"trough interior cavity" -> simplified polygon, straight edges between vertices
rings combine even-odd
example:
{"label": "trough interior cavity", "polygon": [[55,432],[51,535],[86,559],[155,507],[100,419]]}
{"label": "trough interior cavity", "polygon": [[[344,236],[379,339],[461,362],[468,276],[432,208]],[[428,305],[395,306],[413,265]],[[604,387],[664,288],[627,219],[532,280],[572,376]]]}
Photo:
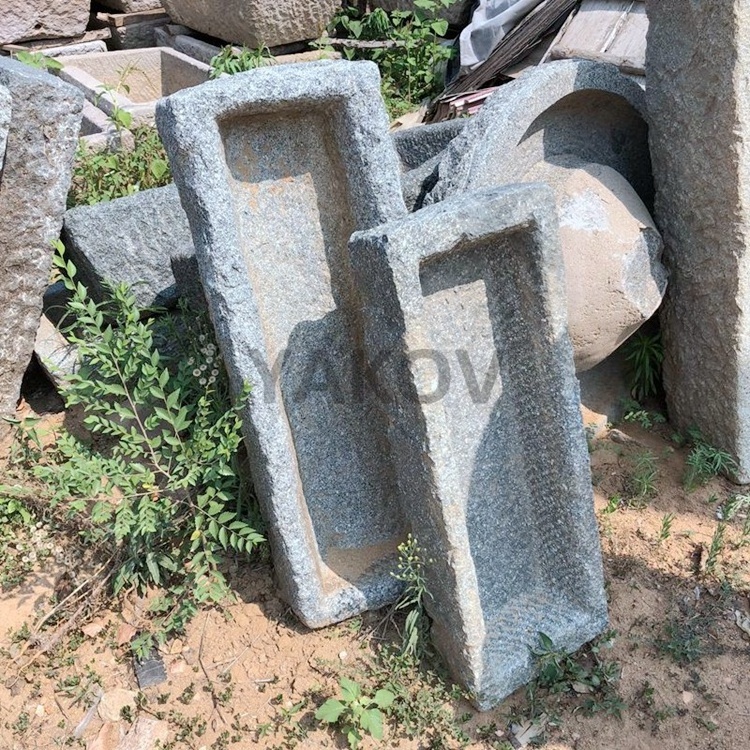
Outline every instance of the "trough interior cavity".
{"label": "trough interior cavity", "polygon": [[653,210],[654,189],[650,154],[648,146],[648,126],[636,109],[624,98],[610,92],[598,90],[578,90],[562,98],[536,118],[521,139],[517,148],[518,177],[527,173],[534,165],[539,153],[543,153],[546,162],[563,155],[574,155],[586,162],[605,164],[620,172],[631,184],[649,210]]}
{"label": "trough interior cavity", "polygon": [[[586,599],[585,590],[577,594],[576,575],[589,579],[575,561],[576,547],[565,524],[575,527],[565,508],[564,479],[554,473],[561,460],[555,453],[560,438],[544,401],[557,398],[559,366],[552,360],[560,354],[550,338],[545,302],[538,290],[545,288],[528,228],[464,244],[447,253],[422,262],[419,271],[424,304],[420,314],[421,330],[430,349],[448,358],[450,383],[443,382],[440,399],[432,403],[423,402],[424,413],[439,486],[436,496],[458,504],[466,516],[466,541],[473,564],[486,631],[503,639],[505,628],[491,624],[527,617],[519,613],[519,602],[532,613],[535,603],[561,615]],[[420,394],[429,399],[440,379],[433,361],[417,365]],[[527,622],[539,621],[537,615],[528,616]]]}
{"label": "trough interior cavity", "polygon": [[208,80],[208,72],[202,67],[189,61],[160,49],[154,48],[121,53],[113,52],[78,57],[66,63],[82,70],[100,82],[107,88],[135,103],[147,103],[172,94],[180,90],[201,84]]}
{"label": "trough interior cavity", "polygon": [[367,390],[360,388],[363,362],[359,305],[352,278],[347,246],[354,224],[347,179],[331,126],[336,116],[332,107],[230,118],[220,124],[242,252],[256,301],[265,344],[263,355],[269,371],[278,372],[273,391],[276,408],[281,410],[296,460],[300,488],[311,520],[318,549],[324,562],[342,579],[359,582],[393,555],[404,530],[385,436],[386,427]]}

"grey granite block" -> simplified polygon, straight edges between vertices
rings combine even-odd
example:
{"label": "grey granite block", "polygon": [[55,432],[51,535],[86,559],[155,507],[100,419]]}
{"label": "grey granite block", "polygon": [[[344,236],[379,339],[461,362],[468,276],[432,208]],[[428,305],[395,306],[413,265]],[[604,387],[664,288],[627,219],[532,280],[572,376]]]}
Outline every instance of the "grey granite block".
{"label": "grey granite block", "polygon": [[177,291],[170,261],[173,254],[184,254],[185,248],[192,249],[192,237],[186,215],[181,205],[177,188],[173,185],[147,190],[133,195],[90,206],[80,206],[66,212],[63,233],[63,241],[92,297],[98,302],[107,297],[106,283],[125,283],[131,287],[140,307],[171,306],[177,301]]}
{"label": "grey granite block", "polygon": [[31,358],[42,309],[42,301],[51,270],[51,242],[58,238],[65,208],[81,120],[83,97],[78,91],[51,75],[11,59],[0,57],[0,88],[9,92],[11,103],[9,126],[7,97],[0,97],[0,133],[7,128],[7,139],[0,183],[0,247],[2,251],[2,273],[0,277],[0,301],[3,311],[0,321],[0,416],[14,415],[23,374]]}
{"label": "grey granite block", "polygon": [[0,5],[0,44],[7,44],[25,40],[73,37],[83,34],[89,19],[91,0],[65,0],[65,2],[50,2],[50,0],[4,0]]}
{"label": "grey granite block", "polygon": [[750,321],[748,310],[750,275],[750,207],[747,196],[750,185],[750,108],[746,72],[750,67],[750,5],[737,0],[714,4],[662,0],[646,3],[650,22],[646,63],[650,137],[657,191],[655,217],[664,237],[666,262],[670,272],[670,284],[661,319],[665,353],[663,370],[670,420],[679,428],[697,427],[708,442],[733,453],[739,463],[739,481],[750,482]]}
{"label": "grey granite block", "polygon": [[392,137],[403,166],[407,170],[415,169],[444,151],[453,139],[462,132],[467,123],[467,118],[460,118],[437,123],[422,125],[394,131]]}
{"label": "grey granite block", "polygon": [[157,122],[192,229],[201,277],[216,333],[236,393],[247,380],[254,389],[242,418],[256,490],[267,520],[281,592],[308,626],[322,626],[386,604],[399,594],[399,586],[390,574],[404,532],[383,418],[363,386],[360,305],[351,274],[346,242],[354,230],[369,228],[407,214],[400,192],[398,157],[387,132],[388,121],[380,94],[378,69],[373,63],[322,62],[264,68],[210,82],[200,88],[177,93],[157,104]]}
{"label": "grey granite block", "polygon": [[526,185],[480,191],[433,206],[391,224],[353,235],[349,247],[364,306],[366,356],[378,375],[404,511],[427,560],[428,609],[434,620],[433,637],[455,677],[470,690],[479,709],[490,708],[534,675],[531,649],[543,631],[559,646],[573,651],[602,631],[607,621],[601,557],[572,349],[567,330],[563,271],[553,193],[544,185]]}

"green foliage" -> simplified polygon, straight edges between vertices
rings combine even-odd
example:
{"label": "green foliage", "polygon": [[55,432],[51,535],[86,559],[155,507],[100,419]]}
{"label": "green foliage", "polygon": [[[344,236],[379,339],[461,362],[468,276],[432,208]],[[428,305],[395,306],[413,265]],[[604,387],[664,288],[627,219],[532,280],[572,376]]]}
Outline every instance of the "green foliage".
{"label": "green foliage", "polygon": [[672,525],[675,518],[675,513],[667,513],[662,518],[658,540],[661,542],[668,540],[671,534]]}
{"label": "green foliage", "polygon": [[650,334],[640,331],[630,338],[624,346],[625,359],[628,363],[630,371],[631,394],[638,402],[657,394],[661,379],[661,370],[664,357],[664,351],[660,332]]}
{"label": "green foliage", "polygon": [[728,452],[714,447],[705,442],[699,432],[691,431],[690,435],[693,442],[691,450],[686,460],[686,470],[683,480],[686,489],[691,490],[698,486],[706,484],[710,479],[721,474],[725,474],[731,478],[735,476],[738,468],[736,462]]}
{"label": "green foliage", "polygon": [[[230,592],[220,567],[225,554],[248,554],[263,540],[250,523],[251,511],[243,502],[236,455],[241,442],[239,412],[248,395],[247,389],[234,407],[229,405],[227,378],[205,321],[197,320],[183,335],[186,349],[170,358],[160,353],[154,342],[153,319],[143,321],[132,294],[123,285],[113,289],[111,298],[98,305],[88,298],[86,287],[75,281],[76,268],[64,259],[60,245],[55,260],[72,295],[68,309],[75,322],[67,331],[68,339],[79,348],[80,369],[67,378],[63,393],[67,407],[82,407],[85,425],[95,439],[92,445],[65,431],[58,439],[53,454],[41,458],[33,473],[46,485],[51,508],[63,508],[66,517],[76,522],[87,545],[110,553],[112,593],[160,588],[163,594],[153,602],[154,629],[160,642],[181,630],[200,605],[220,603]],[[138,652],[147,654],[152,644],[148,633],[138,641]]]}
{"label": "green foliage", "polygon": [[364,696],[358,683],[345,677],[340,679],[341,699],[329,699],[315,712],[315,718],[324,723],[338,726],[346,737],[349,747],[355,750],[361,741],[363,733],[368,734],[380,741],[383,736],[383,716],[381,711],[389,708],[394,700],[394,694],[386,689],[379,689],[373,697]]}
{"label": "green foliage", "polygon": [[[79,142],[73,174],[72,182],[67,201],[68,208],[80,205],[90,205],[134,194],[142,190],[164,186],[171,182],[171,173],[164,148],[155,128],[148,125],[139,125],[132,129],[134,148],[129,150],[95,152],[89,149],[83,141]],[[129,127],[130,113],[120,109],[115,111],[114,122],[120,129]]]}
{"label": "green foliage", "polygon": [[719,557],[724,548],[726,528],[726,523],[722,521],[718,523],[714,533],[708,551],[705,566],[705,575],[710,576],[715,575]]}
{"label": "green foliage", "polygon": [[628,505],[637,507],[644,504],[646,499],[654,495],[656,490],[655,483],[658,476],[657,459],[651,451],[647,450],[643,450],[635,454],[633,461],[633,470],[629,478],[631,500]]}
{"label": "green foliage", "polygon": [[666,418],[660,413],[643,409],[637,401],[632,400],[628,400],[623,404],[625,411],[623,420],[628,423],[634,423],[640,425],[643,429],[648,430],[652,429],[655,425],[666,423]]}
{"label": "green foliage", "polygon": [[364,49],[344,48],[344,54],[350,59],[370,59],[378,64],[382,78],[382,92],[391,117],[397,117],[420,106],[423,100],[436,96],[443,88],[443,78],[438,69],[452,57],[453,50],[439,43],[449,28],[447,22],[437,17],[439,10],[448,7],[456,0],[414,0],[415,11],[394,11],[387,13],[380,8],[360,16],[356,7],[345,7],[333,21],[333,31],[338,35],[361,41],[384,41],[392,44],[386,47]]}
{"label": "green foliage", "polygon": [[402,638],[401,654],[419,660],[425,655],[429,643],[430,619],[424,607],[425,598],[431,597],[426,587],[424,572],[425,562],[422,550],[413,536],[409,534],[406,541],[398,546],[399,560],[396,571],[393,576],[406,584],[403,594],[395,609],[407,611]]}
{"label": "green foliage", "polygon": [[231,75],[275,64],[275,60],[267,46],[262,46],[253,50],[244,47],[237,52],[231,45],[223,46],[219,53],[211,59],[210,64],[211,69],[210,78],[214,79],[223,74]]}
{"label": "green foliage", "polygon": [[690,620],[683,622],[676,620],[672,620],[665,625],[664,632],[664,637],[656,640],[656,646],[659,652],[671,658],[679,664],[686,665],[694,662],[701,658],[704,652],[697,621]]}
{"label": "green foliage", "polygon": [[61,70],[63,66],[58,60],[49,57],[40,52],[33,52],[19,51],[13,53],[13,57],[22,63],[38,69],[50,71]]}
{"label": "green foliage", "polygon": [[610,646],[615,636],[614,632],[607,633],[576,657],[556,647],[552,639],[544,633],[538,632],[539,643],[531,651],[536,663],[537,677],[527,691],[532,706],[539,700],[537,691],[541,688],[551,694],[564,693],[585,695],[584,708],[590,713],[601,711],[620,717],[622,709],[626,707],[617,692],[615,687],[620,678],[621,670],[619,664],[602,660],[600,656],[602,648]]}

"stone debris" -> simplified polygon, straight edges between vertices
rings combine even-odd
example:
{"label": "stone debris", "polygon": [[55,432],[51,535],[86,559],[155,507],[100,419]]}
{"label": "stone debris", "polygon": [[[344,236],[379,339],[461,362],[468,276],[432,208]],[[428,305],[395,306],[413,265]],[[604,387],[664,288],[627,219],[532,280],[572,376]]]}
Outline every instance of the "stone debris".
{"label": "stone debris", "polygon": [[100,719],[105,722],[114,722],[119,721],[122,717],[122,710],[128,708],[135,709],[137,692],[120,688],[115,688],[104,693],[101,697],[98,707],[98,714]]}
{"label": "stone debris", "polygon": [[5,312],[0,320],[0,416],[13,416],[24,372],[31,358],[42,309],[42,301],[51,270],[51,242],[59,237],[80,125],[83,97],[78,91],[49,74],[7,58],[0,58],[0,133],[8,132],[0,188],[0,245],[3,249],[2,262],[3,273],[0,282],[0,301]]}
{"label": "stone debris", "polygon": [[70,257],[94,300],[101,301],[107,298],[107,283],[126,283],[131,289],[140,307],[173,307],[177,300],[177,290],[170,263],[171,255],[183,253],[185,248],[192,250],[192,238],[187,218],[180,204],[177,188],[173,185],[139,192],[133,195],[94,205],[77,207],[66,211],[62,238]]}
{"label": "stone debris", "polygon": [[562,648],[573,651],[605,629],[607,618],[600,548],[593,503],[588,454],[579,408],[580,400],[566,318],[563,267],[553,195],[548,186],[526,185],[471,193],[425,209],[399,221],[354,235],[350,244],[353,267],[362,298],[368,363],[377,373],[389,426],[388,435],[404,512],[427,560],[428,609],[433,619],[433,639],[457,679],[468,688],[480,710],[490,708],[534,675],[531,650],[541,631]]}
{"label": "stone debris", "polygon": [[164,0],[163,5],[172,19],[177,23],[221,40],[253,49],[265,46],[269,48],[319,38],[340,7],[340,0]]}
{"label": "stone debris", "polygon": [[664,236],[666,258],[670,272],[670,287],[661,318],[665,352],[663,375],[670,420],[677,429],[696,428],[711,445],[730,451],[739,463],[739,481],[750,483],[750,318],[746,316],[750,279],[750,207],[745,196],[750,184],[750,114],[746,78],[730,72],[750,70],[750,6],[741,0],[728,0],[710,7],[703,3],[684,4],[675,0],[648,0],[647,9],[650,23],[646,61],[650,140],[656,186],[655,218]]}
{"label": "stone debris", "polygon": [[39,363],[53,384],[59,389],[66,375],[73,374],[77,370],[78,360],[77,348],[68,342],[46,315],[42,315],[36,337],[34,352]]}
{"label": "stone debris", "polygon": [[388,122],[379,91],[379,76],[375,64],[332,61],[265,68],[225,78],[162,100],[157,107],[157,121],[192,229],[201,277],[219,342],[235,391],[246,381],[255,387],[243,419],[255,489],[266,514],[281,591],[307,626],[322,626],[393,601],[401,584],[390,575],[405,528],[399,506],[384,422],[368,389],[361,355],[361,312],[349,265],[347,242],[353,230],[370,228],[407,214],[400,192],[398,156],[387,132]]}

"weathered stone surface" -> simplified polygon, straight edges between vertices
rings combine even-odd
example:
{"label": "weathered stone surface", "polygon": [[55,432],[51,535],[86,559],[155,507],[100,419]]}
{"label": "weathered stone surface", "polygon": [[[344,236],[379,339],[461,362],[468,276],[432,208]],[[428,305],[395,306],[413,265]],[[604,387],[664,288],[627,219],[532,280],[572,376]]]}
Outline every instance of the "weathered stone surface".
{"label": "weathered stone surface", "polygon": [[156,719],[140,714],[135,720],[127,733],[118,746],[116,750],[159,750],[170,736],[169,725],[166,721]]}
{"label": "weathered stone surface", "polygon": [[[0,58],[0,90],[4,87],[10,94],[11,114],[0,187],[0,246],[2,250],[0,281],[0,302],[4,311],[0,319],[0,415],[13,415],[19,394],[22,376],[30,360],[42,311],[42,299],[48,283],[51,266],[51,242],[58,237],[63,218],[80,124],[83,98],[78,91],[48,74],[8,58]],[[7,120],[7,97],[4,106],[0,97],[0,133]]]}
{"label": "weathered stone surface", "polygon": [[65,2],[51,2],[47,0],[4,0],[0,6],[0,44],[7,44],[25,40],[74,37],[84,32],[89,20],[90,0],[65,0]]}
{"label": "weathered stone surface", "polygon": [[[440,11],[439,15],[444,18],[453,25],[461,26],[468,22],[471,16],[471,12],[474,5],[474,0],[457,0],[449,7]],[[415,11],[415,5],[414,0],[370,0],[370,6],[373,8],[382,8],[387,11],[400,10]]]}
{"label": "weathered stone surface", "polygon": [[407,170],[415,169],[444,151],[453,139],[462,132],[466,124],[466,119],[455,119],[437,123],[416,126],[393,132],[392,137],[403,166]]}
{"label": "weathered stone surface", "polygon": [[340,0],[228,0],[164,0],[163,5],[173,20],[190,28],[228,42],[255,48],[263,45],[271,47],[318,38],[340,7]]}
{"label": "weathered stone surface", "polygon": [[7,88],[0,86],[0,175],[4,164],[7,141],[11,121],[12,107],[12,100],[9,92]]}
{"label": "weathered stone surface", "polygon": [[176,302],[177,292],[170,264],[171,255],[192,247],[192,238],[187,218],[181,206],[177,189],[174,185],[143,191],[130,196],[90,206],[80,206],[66,212],[62,239],[93,299],[101,300],[107,297],[106,282],[119,283],[124,282],[130,286],[140,306],[171,306]]}
{"label": "weathered stone surface", "polygon": [[128,50],[154,48],[157,44],[157,32],[166,27],[169,22],[168,16],[162,15],[156,18],[133,23],[124,24],[120,26],[112,25],[109,46],[111,50]]}
{"label": "weathered stone surface", "polygon": [[196,86],[208,80],[210,75],[210,67],[170,48],[161,47],[74,56],[61,59],[64,68],[59,72],[59,77],[79,88],[89,101],[111,117],[117,108],[130,112],[135,123],[153,123],[156,100],[186,88]]}
{"label": "weathered stone surface", "polygon": [[434,203],[451,195],[486,187],[517,182],[538,162],[566,155],[575,156],[586,162],[599,163],[613,168],[627,179],[647,206],[652,204],[653,192],[643,90],[614,66],[587,61],[571,60],[548,63],[528,72],[520,78],[502,87],[488,99],[478,114],[470,119],[462,132],[450,144],[439,168],[439,179],[425,203]]}
{"label": "weathered stone surface", "polygon": [[401,498],[412,529],[430,563],[426,571],[435,641],[455,676],[472,692],[479,708],[488,709],[534,675],[530,649],[543,631],[559,646],[573,651],[603,630],[607,621],[601,557],[571,344],[567,333],[563,269],[552,190],[542,185],[524,185],[472,193],[423,210],[397,222],[354,235],[350,244],[352,263],[363,300],[366,352],[382,386]]}
{"label": "weathered stone surface", "polygon": [[48,57],[63,57],[86,54],[99,53],[107,51],[106,43],[102,40],[93,40],[74,44],[70,44],[61,46],[44,48],[43,54]]}
{"label": "weathered stone surface", "polygon": [[76,371],[78,362],[77,348],[68,342],[46,315],[42,315],[36,337],[34,351],[40,365],[57,389],[62,385],[65,376]]}
{"label": "weathered stone surface", "polygon": [[662,240],[646,207],[624,177],[611,168],[598,164],[587,164],[573,156],[538,164],[525,176],[524,181],[546,183],[555,189],[560,227],[560,236],[565,268],[569,331],[573,345],[576,370],[580,372],[589,369],[605,359],[658,310],[663,298],[667,283],[666,271],[661,264]]}
{"label": "weathered stone surface", "polygon": [[715,4],[648,1],[647,95],[651,128],[650,136],[657,192],[655,217],[664,237],[666,262],[670,272],[670,285],[661,322],[665,347],[664,378],[670,418],[678,428],[697,427],[709,442],[734,454],[739,461],[741,481],[750,483],[750,319],[747,314],[750,291],[750,105],[748,90],[750,70],[750,5],[739,0]]}
{"label": "weathered stone surface", "polygon": [[281,592],[308,626],[321,626],[385,604],[398,594],[399,586],[389,573],[404,530],[382,418],[363,384],[360,307],[348,260],[347,241],[352,231],[371,227],[406,214],[400,191],[398,157],[387,133],[388,121],[379,91],[379,73],[373,63],[321,62],[260,69],[210,82],[199,90],[182,91],[157,104],[157,121],[191,225],[202,280],[217,336],[235,391],[247,380],[255,389],[242,417],[256,490],[267,518]]}
{"label": "weathered stone surface", "polygon": [[117,151],[121,149],[132,150],[135,144],[133,134],[128,130],[118,126],[101,110],[89,101],[85,101],[80,133],[80,139],[88,150],[94,152],[99,152],[104,150]]}
{"label": "weathered stone surface", "polygon": [[104,693],[101,697],[97,710],[100,719],[105,722],[114,722],[118,721],[122,718],[121,713],[124,708],[129,707],[135,709],[137,692],[121,688],[115,688]]}

